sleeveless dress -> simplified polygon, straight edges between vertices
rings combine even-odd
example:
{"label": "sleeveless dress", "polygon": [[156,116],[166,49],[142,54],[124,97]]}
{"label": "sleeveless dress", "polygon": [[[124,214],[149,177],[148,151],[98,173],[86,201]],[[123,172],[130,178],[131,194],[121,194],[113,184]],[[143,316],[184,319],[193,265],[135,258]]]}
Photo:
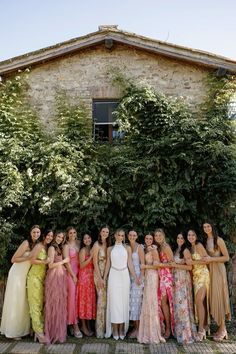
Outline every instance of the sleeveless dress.
{"label": "sleeveless dress", "polygon": [[[39,333],[44,333],[44,318],[43,311],[44,289],[44,283],[46,272],[46,264],[33,264],[30,269],[27,278],[27,293],[30,312],[31,319],[32,321],[32,325],[34,332]],[[46,250],[43,248],[38,255],[37,259],[42,260],[47,260],[47,255]]]}
{"label": "sleeveless dress", "polygon": [[[141,311],[139,329],[137,339],[139,343],[156,343],[165,342],[165,340],[161,334],[161,328],[158,307],[158,300],[157,296],[158,288],[158,272],[154,269],[145,269],[145,278],[143,296],[142,306]],[[151,265],[153,264],[153,259],[152,254],[153,253],[149,252],[145,254],[145,260],[146,264]]]}
{"label": "sleeveless dress", "polygon": [[[67,320],[67,324],[70,325],[77,324],[78,322],[77,304],[78,302],[78,289],[77,284],[75,284],[70,274],[67,271],[67,289],[68,293],[67,302],[68,315]],[[78,277],[79,264],[78,257],[78,252],[75,248],[69,247],[69,252],[70,264],[74,274]]]}
{"label": "sleeveless dress", "polygon": [[[182,269],[174,268],[173,271],[173,295],[174,313],[175,333],[178,343],[185,344],[193,343],[196,337],[196,327],[194,321],[193,301],[192,286],[190,271]],[[174,259],[177,264],[184,264],[184,260],[180,258],[178,253],[174,254]]]}
{"label": "sleeveless dress", "polygon": [[[210,324],[209,307],[209,290],[210,280],[209,271],[207,265],[202,264],[204,265],[196,264],[198,265],[193,265],[193,271],[192,269],[193,277],[194,297],[194,299],[196,299],[196,295],[199,289],[203,287],[204,285],[206,288],[206,303],[207,319],[207,323]],[[192,259],[195,260],[201,260],[201,255],[195,252],[192,255]],[[198,321],[196,308],[196,304],[195,306],[195,317],[197,323]]]}
{"label": "sleeveless dress", "polygon": [[[89,320],[97,318],[96,317],[96,294],[94,282],[94,272],[93,261],[91,261],[88,265],[83,268],[79,268],[78,292],[78,317],[81,319],[85,319]],[[86,254],[85,259],[86,260],[91,256],[87,255]]]}
{"label": "sleeveless dress", "polygon": [[[106,306],[106,287],[105,285],[102,289],[98,287],[98,278],[95,272],[94,275],[94,282],[96,287],[97,297],[97,308],[95,325],[96,337],[99,338],[104,338],[105,333]],[[100,247],[98,253],[98,266],[102,277],[103,277],[105,269],[106,261],[106,255],[104,249]]]}
{"label": "sleeveless dress", "polygon": [[[173,298],[173,277],[171,269],[167,267],[168,268],[162,268],[158,269],[160,282],[158,291],[159,307],[160,316],[160,320],[163,327],[164,316],[161,307],[161,301],[162,297],[167,296],[168,302],[169,302],[170,316],[170,321],[172,334],[174,335],[174,319]],[[160,251],[159,254],[160,259],[161,263],[167,263],[168,261],[166,254],[162,251]]]}
{"label": "sleeveless dress", "polygon": [[129,325],[129,301],[130,283],[130,279],[129,272],[127,266],[128,257],[128,253],[125,247],[121,244],[115,244],[111,251],[111,266],[108,279],[107,303],[106,322],[106,333],[105,337],[108,338],[112,335],[112,323],[116,323],[119,324],[124,323],[124,334],[126,335]]}
{"label": "sleeveless dress", "polygon": [[[66,305],[67,299],[67,277],[66,270],[63,264],[54,268],[49,268],[47,272],[45,283],[45,306],[44,310],[45,316],[45,335],[47,339],[48,343],[53,343],[58,342],[62,343],[66,341],[67,331],[67,309]],[[58,262],[62,261],[63,257],[55,253],[54,262]]]}
{"label": "sleeveless dress", "polygon": [[[223,319],[230,320],[231,316],[230,310],[229,295],[227,279],[225,264],[218,262],[209,262],[210,280],[209,299],[210,313],[219,327]],[[213,241],[211,247],[207,247],[208,254],[212,257],[218,257],[222,256],[222,255],[219,249],[214,249]]]}
{"label": "sleeveless dress", "polygon": [[[141,285],[137,285],[135,282],[133,278],[131,278],[130,299],[130,320],[134,321],[139,320],[141,311],[142,300],[143,292],[143,282]],[[138,249],[140,246],[139,244],[136,249],[132,254],[132,260],[136,276],[139,277],[141,273]]]}
{"label": "sleeveless dress", "polygon": [[[1,334],[5,335],[8,338],[13,338],[25,336],[30,333],[30,320],[29,309],[26,290],[26,281],[28,272],[31,265],[30,261],[26,260],[26,261],[13,264],[10,269],[8,276],[4,300],[1,323]],[[24,252],[23,257],[29,256],[29,252]]]}

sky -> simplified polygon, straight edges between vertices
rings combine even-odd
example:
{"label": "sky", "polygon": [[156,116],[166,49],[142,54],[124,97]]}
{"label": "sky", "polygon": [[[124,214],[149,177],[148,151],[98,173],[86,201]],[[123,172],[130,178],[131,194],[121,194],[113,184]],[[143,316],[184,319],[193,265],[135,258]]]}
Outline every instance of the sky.
{"label": "sky", "polygon": [[236,61],[236,0],[0,0],[0,61],[78,37],[97,31],[99,25],[118,25],[119,29],[124,30],[155,39],[175,44],[209,52],[230,58]]}

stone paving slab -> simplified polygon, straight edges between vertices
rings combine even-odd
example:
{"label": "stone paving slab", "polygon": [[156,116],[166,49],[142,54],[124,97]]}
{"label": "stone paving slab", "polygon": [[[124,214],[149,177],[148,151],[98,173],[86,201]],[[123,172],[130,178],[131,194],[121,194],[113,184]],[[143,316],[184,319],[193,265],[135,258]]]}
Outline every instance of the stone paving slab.
{"label": "stone paving slab", "polygon": [[66,344],[57,344],[46,346],[45,345],[45,349],[46,353],[55,354],[73,354],[74,351],[76,347],[76,344],[70,344],[64,343]]}
{"label": "stone paving slab", "polygon": [[222,354],[235,354],[236,352],[236,343],[218,343],[216,346],[218,350]]}
{"label": "stone paving slab", "polygon": [[0,343],[0,353],[3,354],[1,353],[6,353],[7,349],[11,346],[12,343]]}
{"label": "stone paving slab", "polygon": [[183,346],[186,353],[196,354],[197,353],[211,354],[214,353],[214,352],[210,344],[204,343],[193,343],[195,344],[191,344],[185,345]]}
{"label": "stone paving slab", "polygon": [[144,354],[143,346],[142,344],[130,343],[125,342],[123,343],[117,343],[116,345],[115,354]]}
{"label": "stone paving slab", "polygon": [[159,344],[155,344],[149,345],[150,353],[153,354],[177,354],[178,352],[178,347],[173,343],[161,343]]}
{"label": "stone paving slab", "polygon": [[111,352],[109,351],[110,347],[109,344],[93,343],[91,344],[83,344],[81,348],[81,354],[108,354]]}
{"label": "stone paving slab", "polygon": [[22,342],[21,343],[17,343],[10,352],[10,353],[23,354],[38,354],[40,350],[43,345],[38,343]]}

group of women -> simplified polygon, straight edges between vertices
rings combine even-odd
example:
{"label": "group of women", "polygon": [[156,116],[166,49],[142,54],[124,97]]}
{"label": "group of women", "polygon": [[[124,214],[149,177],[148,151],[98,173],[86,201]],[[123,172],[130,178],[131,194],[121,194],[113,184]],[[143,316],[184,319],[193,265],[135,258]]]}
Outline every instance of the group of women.
{"label": "group of women", "polygon": [[[93,329],[97,338],[108,338],[112,335],[115,340],[122,339],[126,337],[135,338],[141,343],[156,343],[165,342],[170,336],[174,336],[180,344],[187,344],[205,339],[210,327],[210,315],[219,327],[212,337],[216,341],[222,341],[227,335],[225,320],[230,318],[230,309],[226,271],[224,263],[229,260],[228,251],[222,238],[217,235],[214,225],[207,220],[203,225],[205,244],[200,243],[194,230],[188,230],[187,240],[182,232],[178,234],[173,249],[166,243],[164,231],[159,229],[145,235],[144,246],[137,242],[138,236],[134,229],[128,232],[128,243],[126,243],[124,230],[119,229],[114,233],[115,245],[110,245],[109,227],[105,225],[99,231],[98,239],[92,247],[92,237],[88,233],[82,234],[81,245],[77,238],[75,227],[69,227],[66,233],[48,230],[39,242],[41,231],[37,225],[32,227],[29,240],[25,240],[12,257],[13,265],[9,272],[5,295],[1,324],[1,333],[10,338],[18,339],[29,334],[32,329],[40,343],[65,342],[68,330],[77,338],[94,335]],[[132,321],[132,326],[129,332],[130,321]]]}

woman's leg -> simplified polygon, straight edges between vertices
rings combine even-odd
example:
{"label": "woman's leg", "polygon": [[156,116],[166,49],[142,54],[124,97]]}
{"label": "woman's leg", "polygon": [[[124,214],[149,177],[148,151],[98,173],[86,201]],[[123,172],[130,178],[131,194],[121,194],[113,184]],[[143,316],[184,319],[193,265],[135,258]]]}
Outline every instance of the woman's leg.
{"label": "woman's leg", "polygon": [[198,290],[195,298],[195,302],[197,311],[199,325],[198,328],[198,332],[204,332],[204,327],[206,314],[206,310],[204,304],[204,300],[206,296],[206,287],[204,286]]}
{"label": "woman's leg", "polygon": [[171,333],[170,320],[170,312],[168,299],[166,294],[165,296],[162,297],[161,302],[162,311],[164,316],[165,324],[165,332],[164,337],[168,339]]}

